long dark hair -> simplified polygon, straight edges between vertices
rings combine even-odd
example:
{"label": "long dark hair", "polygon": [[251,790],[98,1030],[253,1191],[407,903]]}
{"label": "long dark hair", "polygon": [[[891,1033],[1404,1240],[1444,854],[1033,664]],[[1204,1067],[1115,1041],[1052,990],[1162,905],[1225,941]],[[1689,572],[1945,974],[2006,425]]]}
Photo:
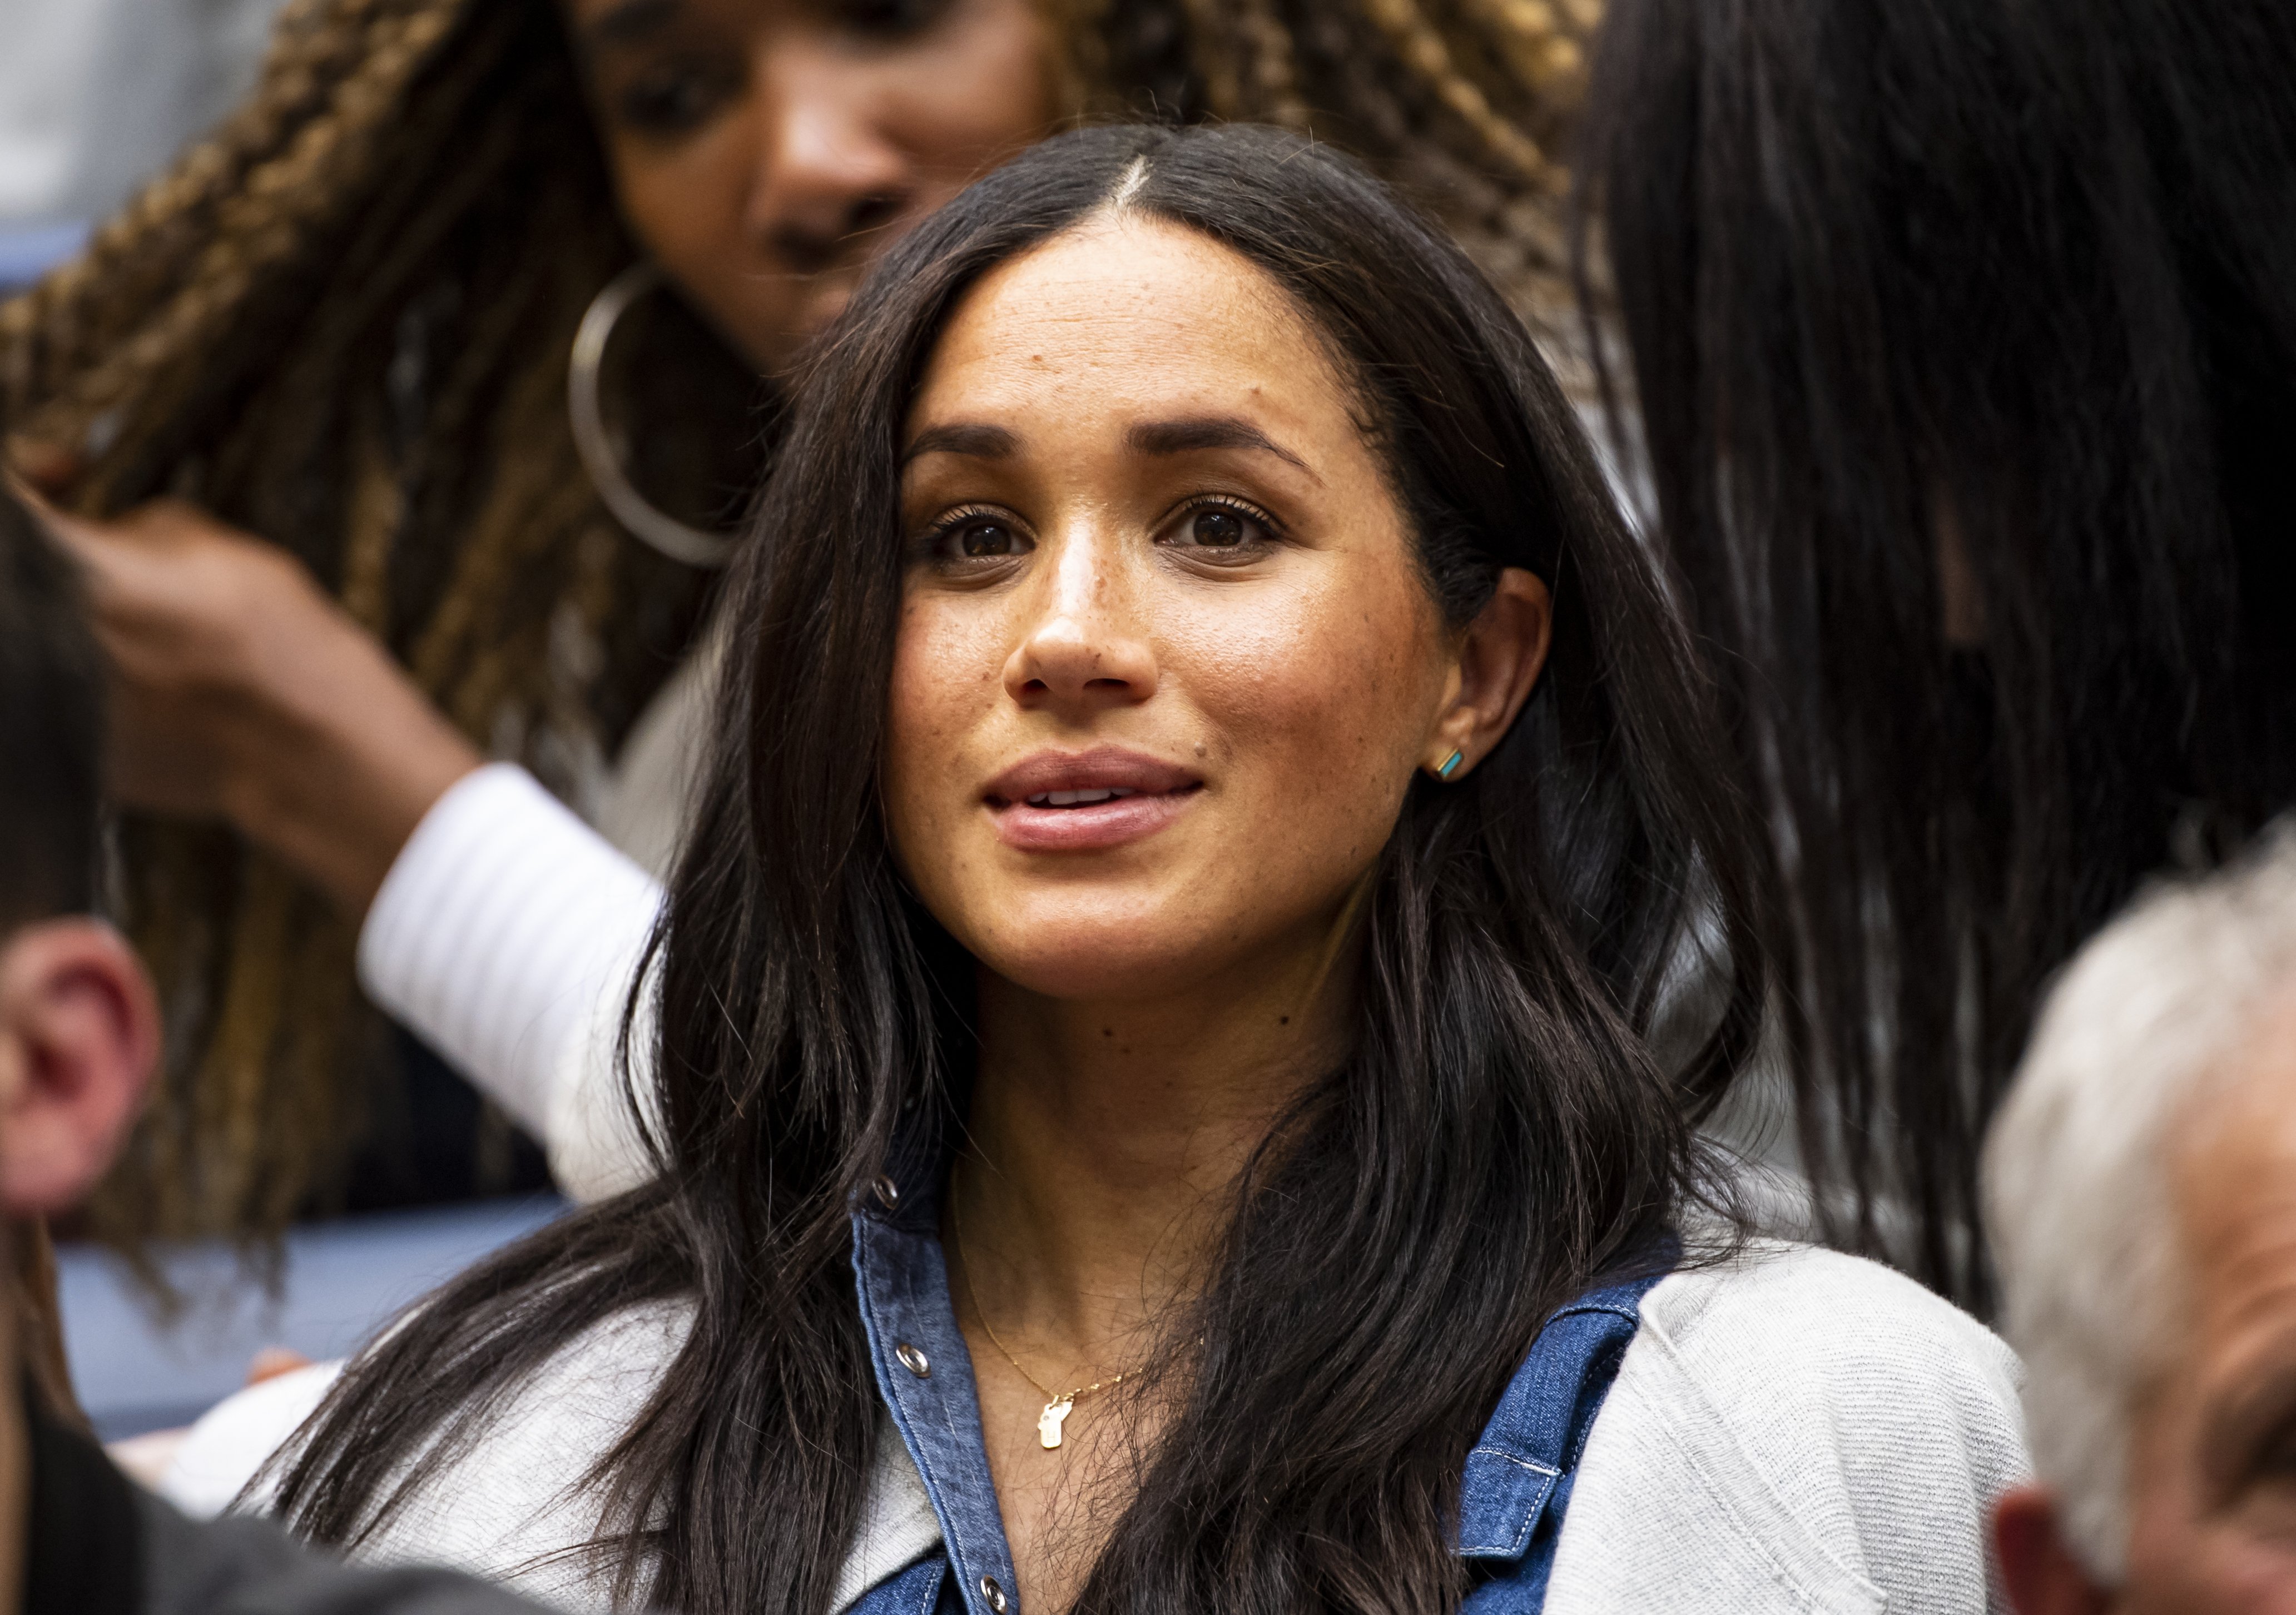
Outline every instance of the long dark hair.
{"label": "long dark hair", "polygon": [[[161,493],[187,497],[296,554],[452,721],[488,748],[512,739],[545,783],[570,794],[599,750],[612,755],[699,628],[707,579],[620,536],[576,456],[562,386],[576,327],[594,294],[642,250],[620,217],[560,0],[303,0],[284,8],[260,83],[226,121],[98,232],[86,253],[0,307],[0,406],[35,440],[86,451],[69,501],[85,515],[113,515]],[[117,837],[124,916],[168,1006],[168,1068],[122,1160],[87,1213],[106,1238],[268,1235],[342,1199],[350,1159],[407,1100],[353,988],[354,926],[297,876],[224,825],[128,814]],[[1573,6],[1458,8],[1436,14],[1357,0],[1039,0],[1070,105],[1092,115],[1282,121],[1344,141],[1425,194],[1527,313],[1559,329],[1569,307],[1555,150],[1578,102],[1585,20]],[[677,297],[634,308],[606,391],[627,405],[637,484],[677,515],[712,527],[737,511],[775,432],[758,380]],[[899,29],[909,6],[857,9]]]}
{"label": "long dark hair", "polygon": [[[1245,1176],[1223,1252],[1185,1330],[1203,1340],[1169,1425],[1080,1600],[1092,1610],[1440,1610],[1462,1590],[1448,1531],[1462,1464],[1483,1419],[1549,1311],[1665,1226],[1696,1181],[1689,1126],[1722,1095],[1757,1024],[1763,982],[1745,925],[1742,855],[1691,653],[1647,553],[1623,530],[1571,414],[1518,321],[1453,245],[1330,149],[1259,129],[1076,133],[1044,145],[952,202],[875,271],[798,385],[791,433],[729,603],[748,639],[726,686],[716,754],[660,939],[659,1182],[572,1216],[447,1287],[370,1353],[339,1388],[283,1478],[283,1507],[311,1536],[354,1545],[484,1430],[488,1413],[577,1331],[646,1299],[690,1297],[694,1326],[649,1406],[603,1464],[603,1546],[632,1587],[652,1563],[656,1600],[694,1615],[823,1609],[856,1529],[879,1412],[849,1267],[849,1197],[886,1162],[904,1121],[956,1103],[968,1073],[975,966],[906,894],[889,854],[877,795],[887,679],[900,597],[899,432],[916,378],[952,308],[982,273],[1094,215],[1128,176],[1124,208],[1221,241],[1284,287],[1341,357],[1417,537],[1431,593],[1454,623],[1479,610],[1503,564],[1535,569],[1557,600],[1551,660],[1519,724],[1463,784],[1414,783],[1377,873],[1353,1054],[1287,1116]],[[1680,1070],[1662,1073],[1639,1040],[1668,966],[1716,914],[1734,983],[1721,1014]]]}
{"label": "long dark hair", "polygon": [[[1742,775],[1771,828],[1772,945],[1808,1163],[1841,1204],[1833,1233],[1903,1259],[1931,1283],[1984,1306],[1990,1285],[1977,1234],[1976,1148],[2046,978],[2146,873],[2175,857],[2210,858],[2289,799],[2296,529],[2296,17],[2281,0],[1616,0],[1600,50],[1581,171],[1607,239],[1663,529],[1725,675]],[[1894,1234],[1876,1208],[1895,1200],[1911,1215]]]}

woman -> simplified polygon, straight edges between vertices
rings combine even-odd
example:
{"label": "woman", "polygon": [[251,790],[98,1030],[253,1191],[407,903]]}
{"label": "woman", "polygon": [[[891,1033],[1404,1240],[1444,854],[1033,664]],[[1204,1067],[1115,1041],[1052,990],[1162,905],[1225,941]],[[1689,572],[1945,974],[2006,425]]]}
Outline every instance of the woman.
{"label": "woman", "polygon": [[1740,835],[1714,775],[1702,692],[1650,556],[1618,522],[1576,419],[1523,330],[1455,247],[1330,149],[1262,131],[1121,128],[1046,143],[924,223],[868,281],[796,390],[791,430],[728,599],[734,637],[711,762],[660,939],[655,1180],[559,1223],[435,1295],[353,1367],[280,1467],[275,1500],[308,1533],[370,1555],[444,1554],[573,1603],[687,1610],[1428,1609],[1971,1609],[1984,1603],[1983,1507],[2021,1470],[2012,1362],[1983,1330],[1907,1281],[1845,1256],[1732,1243],[1706,1204],[1691,1131],[1745,1058],[1762,984],[1742,969],[1679,1079],[1641,1044],[1663,971],[1706,913],[1742,946]]}
{"label": "woman", "polygon": [[[652,920],[653,882],[512,770],[472,778],[482,748],[521,761],[649,869],[661,868],[685,801],[685,735],[702,667],[672,681],[698,630],[708,574],[688,563],[733,517],[775,428],[756,375],[779,374],[873,254],[975,175],[1079,111],[1265,117],[1342,138],[1424,191],[1523,307],[1568,324],[1554,146],[1574,101],[1592,3],[1434,12],[1413,5],[1123,0],[1076,9],[1027,0],[683,0],[636,8],[616,0],[310,0],[288,12],[264,85],[229,125],[101,234],[89,255],[0,314],[0,386],[50,491],[88,521],[74,524],[123,684],[114,780],[141,816],[124,836],[130,908],[172,1004],[171,1079],[104,1214],[114,1230],[261,1231],[340,1186],[340,1149],[389,1119],[347,996],[355,927],[384,892],[359,952],[365,987],[546,1141],[577,1187],[626,1169],[627,1141],[586,1129],[582,1020]],[[636,258],[655,264],[669,293],[636,299],[594,382],[607,416],[585,457],[567,423],[566,365],[578,323]],[[444,808],[397,887],[385,881],[434,808]]]}
{"label": "woman", "polygon": [[1977,1228],[1977,1147],[2047,976],[2163,864],[2211,859],[2296,796],[2296,573],[2289,563],[2296,504],[2286,451],[2296,427],[2296,19],[2273,0],[2189,8],[2161,0],[1871,0],[1813,7],[1782,0],[1630,0],[1606,23],[1585,157],[1619,291],[1664,532],[1727,682],[1742,776],[1773,832],[1767,943],[1783,965],[1785,1045],[1802,1093],[1806,1168],[1853,1194],[1830,1205],[1832,1230],[1982,1306],[1991,1289]]}
{"label": "woman", "polygon": [[[366,988],[545,1139],[578,1185],[628,1160],[625,1140],[591,1144],[565,1072],[596,1070],[566,1050],[653,915],[652,882],[512,770],[472,777],[482,749],[517,759],[654,869],[684,809],[684,735],[703,668],[690,662],[709,575],[690,563],[731,521],[775,429],[756,376],[781,373],[878,251],[972,176],[1080,111],[1310,120],[1422,188],[1526,308],[1565,309],[1554,146],[1574,103],[1591,4],[1423,12],[1417,5],[1119,0],[1073,8],[1027,0],[308,0],[289,11],[262,87],[223,129],[101,234],[87,257],[0,313],[0,389],[46,488],[86,520],[66,524],[91,567],[121,684],[115,783],[138,809],[122,842],[131,911],[171,1002],[171,1076],[103,1217],[114,1230],[259,1231],[340,1185],[340,1152],[398,1103],[373,1081],[348,997],[353,932],[381,890],[386,900],[359,946]],[[579,452],[564,383],[578,325],[638,259],[656,265],[668,292],[634,302],[590,383],[605,417]],[[388,888],[414,829],[444,806],[414,863]]]}

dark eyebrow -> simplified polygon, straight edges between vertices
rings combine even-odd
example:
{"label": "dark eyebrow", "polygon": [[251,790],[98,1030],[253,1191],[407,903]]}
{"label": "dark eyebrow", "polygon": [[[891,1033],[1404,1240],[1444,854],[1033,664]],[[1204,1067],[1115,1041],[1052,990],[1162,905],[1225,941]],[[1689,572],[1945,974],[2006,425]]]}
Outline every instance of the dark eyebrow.
{"label": "dark eyebrow", "polygon": [[[1136,424],[1126,431],[1126,445],[1137,454],[1164,455],[1213,449],[1241,449],[1268,453],[1315,478],[1306,463],[1243,420],[1227,416],[1202,416]],[[1018,441],[1011,431],[995,425],[959,422],[926,430],[913,442],[903,455],[903,465],[926,454],[944,453],[986,459],[1007,459],[1017,452]]]}
{"label": "dark eyebrow", "polygon": [[579,40],[584,52],[644,42],[644,37],[660,31],[676,20],[680,7],[680,0],[624,0],[584,24],[579,30]]}
{"label": "dark eyebrow", "polygon": [[1127,431],[1127,445],[1138,453],[1160,455],[1215,449],[1242,449],[1267,453],[1292,465],[1320,482],[1315,472],[1300,457],[1274,441],[1251,424],[1237,417],[1212,415],[1136,424]]}
{"label": "dark eyebrow", "polygon": [[943,453],[983,459],[1001,459],[1012,457],[1019,445],[1013,434],[1005,429],[989,424],[960,422],[929,430],[919,436],[903,454],[902,466],[926,454]]}

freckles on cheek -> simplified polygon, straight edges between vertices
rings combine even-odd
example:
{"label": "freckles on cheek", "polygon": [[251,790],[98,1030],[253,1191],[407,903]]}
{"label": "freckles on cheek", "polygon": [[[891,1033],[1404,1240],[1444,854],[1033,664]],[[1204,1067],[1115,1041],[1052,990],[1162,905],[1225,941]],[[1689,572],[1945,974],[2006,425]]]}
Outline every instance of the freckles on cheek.
{"label": "freckles on cheek", "polygon": [[1319,802],[1338,814],[1368,811],[1406,783],[1423,726],[1426,637],[1410,614],[1331,601],[1331,609],[1250,613],[1197,637],[1189,658],[1189,681],[1222,739],[1258,752],[1280,768],[1306,811]]}
{"label": "freckles on cheek", "polygon": [[890,775],[911,808],[922,808],[929,800],[943,813],[950,808],[952,793],[963,794],[973,782],[963,777],[967,739],[1001,694],[1001,663],[978,632],[926,603],[905,605],[897,638],[889,687],[888,738]]}

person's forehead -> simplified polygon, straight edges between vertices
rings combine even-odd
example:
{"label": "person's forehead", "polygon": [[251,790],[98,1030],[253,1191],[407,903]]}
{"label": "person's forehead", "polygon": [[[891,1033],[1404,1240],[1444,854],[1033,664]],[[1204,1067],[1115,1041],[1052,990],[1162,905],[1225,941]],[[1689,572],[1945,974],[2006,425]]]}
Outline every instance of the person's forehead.
{"label": "person's forehead", "polygon": [[2172,1176],[2187,1268],[2194,1282],[2194,1303],[2220,1323],[2261,1322],[2265,1316],[2284,1314],[2296,1325],[2296,981],[2277,992],[2223,1069],[2208,1082],[2178,1127]]}
{"label": "person's forehead", "polygon": [[1350,404],[1316,330],[1278,284],[1240,253],[1193,232],[1152,221],[1120,220],[1093,224],[1054,239],[994,270],[966,294],[936,347],[917,399],[917,422],[945,408],[1021,407],[1052,396],[1086,395],[1104,403],[1139,402],[1175,390],[1214,394],[1308,424],[1310,417],[1349,418]]}
{"label": "person's forehead", "polygon": [[2228,1160],[2245,1160],[2255,1152],[2273,1152],[2296,1141],[2288,1135],[2296,1127],[2296,974],[2267,994],[2219,1068],[2202,1083],[2178,1129],[2179,1152],[2189,1157],[2223,1152]]}

